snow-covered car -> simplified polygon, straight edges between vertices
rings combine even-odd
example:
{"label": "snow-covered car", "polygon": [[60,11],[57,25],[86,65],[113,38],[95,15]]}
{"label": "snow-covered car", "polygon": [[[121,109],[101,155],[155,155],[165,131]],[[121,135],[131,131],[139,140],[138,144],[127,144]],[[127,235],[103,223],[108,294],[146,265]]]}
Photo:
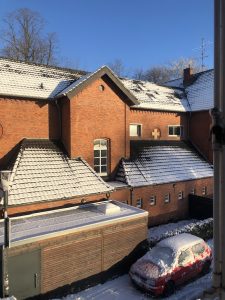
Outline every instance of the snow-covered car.
{"label": "snow-covered car", "polygon": [[148,292],[158,295],[164,294],[166,296],[171,295],[174,291],[176,286],[190,279],[199,274],[206,274],[209,270],[212,259],[212,252],[209,246],[203,241],[205,240],[190,234],[184,233],[168,238],[161,241],[141,258],[131,266],[129,274],[133,282],[138,286]]}

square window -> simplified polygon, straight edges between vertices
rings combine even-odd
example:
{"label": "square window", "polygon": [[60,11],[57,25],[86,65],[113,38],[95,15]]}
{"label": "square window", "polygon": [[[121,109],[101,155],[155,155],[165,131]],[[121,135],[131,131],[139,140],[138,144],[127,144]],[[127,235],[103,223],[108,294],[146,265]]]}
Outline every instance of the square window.
{"label": "square window", "polygon": [[140,198],[141,199],[137,199],[136,203],[136,207],[141,208],[142,208],[142,199]]}
{"label": "square window", "polygon": [[102,165],[106,165],[107,163],[107,159],[105,158],[101,158],[101,163]]}
{"label": "square window", "polygon": [[100,158],[94,158],[94,165],[100,165]]}
{"label": "square window", "polygon": [[168,128],[168,135],[170,136],[174,136],[179,137],[183,136],[183,126],[177,125],[169,125]]}
{"label": "square window", "polygon": [[139,124],[130,124],[130,136],[133,137],[138,136],[136,137],[141,136],[141,125]]}
{"label": "square window", "polygon": [[207,195],[207,187],[205,185],[202,189],[202,195]]}
{"label": "square window", "polygon": [[165,203],[169,203],[170,201],[170,194],[169,193],[165,195],[164,200]]}
{"label": "square window", "polygon": [[190,192],[190,194],[195,195],[195,188],[192,188]]}
{"label": "square window", "polygon": [[182,200],[184,198],[184,194],[183,191],[180,191],[178,194],[178,200]]}
{"label": "square window", "polygon": [[94,150],[94,155],[95,159],[96,157],[100,157],[100,151],[98,150]]}
{"label": "square window", "polygon": [[152,206],[156,205],[156,196],[151,196],[149,200],[149,204]]}

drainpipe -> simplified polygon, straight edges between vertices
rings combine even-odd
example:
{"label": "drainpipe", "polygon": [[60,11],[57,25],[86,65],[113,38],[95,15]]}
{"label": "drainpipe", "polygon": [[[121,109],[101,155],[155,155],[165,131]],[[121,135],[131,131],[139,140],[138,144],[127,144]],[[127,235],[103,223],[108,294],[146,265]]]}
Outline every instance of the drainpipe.
{"label": "drainpipe", "polygon": [[130,205],[133,206],[133,187],[131,187],[130,190]]}
{"label": "drainpipe", "polygon": [[59,138],[61,141],[62,133],[62,123],[61,110],[57,99],[55,99],[54,103],[55,103],[57,110],[58,116],[59,130]]}

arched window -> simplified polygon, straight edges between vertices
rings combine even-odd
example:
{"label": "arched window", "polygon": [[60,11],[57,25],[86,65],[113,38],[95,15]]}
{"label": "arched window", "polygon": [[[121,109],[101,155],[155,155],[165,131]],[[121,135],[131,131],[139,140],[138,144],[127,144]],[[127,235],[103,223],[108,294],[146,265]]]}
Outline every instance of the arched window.
{"label": "arched window", "polygon": [[107,139],[98,139],[94,140],[94,170],[101,176],[106,176],[108,172],[108,143]]}

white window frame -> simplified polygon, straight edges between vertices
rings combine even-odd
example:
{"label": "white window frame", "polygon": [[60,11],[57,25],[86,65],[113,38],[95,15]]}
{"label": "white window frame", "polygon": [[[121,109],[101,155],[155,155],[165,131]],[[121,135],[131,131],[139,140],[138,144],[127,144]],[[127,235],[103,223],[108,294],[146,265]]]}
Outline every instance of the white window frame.
{"label": "white window frame", "polygon": [[155,206],[156,204],[156,197],[157,196],[153,195],[152,196],[151,195],[149,199],[149,203],[151,206]]}
{"label": "white window frame", "polygon": [[[103,139],[95,139],[94,142],[94,169],[97,174],[101,176],[107,176],[108,174],[108,158],[109,144],[107,139],[101,138]],[[99,151],[99,156],[96,156],[95,153],[96,150]],[[103,156],[102,151],[106,151],[106,155],[104,155]],[[104,159],[106,159],[106,163],[102,163],[103,158]],[[95,163],[95,160],[99,160],[99,164]],[[105,166],[106,167],[106,171],[102,171],[102,170]],[[99,142],[99,145],[95,144],[95,143]],[[100,171],[96,170],[99,166],[99,170]],[[106,146],[101,144],[106,144]]]}
{"label": "white window frame", "polygon": [[194,187],[193,187],[190,192],[190,194],[195,195],[196,190],[195,189]]}
{"label": "white window frame", "polygon": [[142,208],[143,206],[143,199],[142,198],[138,198],[136,201],[136,207],[138,208]]}
{"label": "white window frame", "polygon": [[204,186],[202,189],[202,195],[207,195],[207,186]]}
{"label": "white window frame", "polygon": [[[183,137],[183,134],[184,130],[182,125],[168,125],[168,136],[175,137]],[[174,134],[175,128],[176,127],[180,127],[180,135],[178,135]],[[174,128],[173,129],[173,134],[170,134],[169,131],[170,127]]]}
{"label": "white window frame", "polygon": [[[132,137],[141,137],[142,135],[142,124],[138,123],[130,123],[129,126],[129,136]],[[137,134],[133,134],[132,136],[131,131],[131,126],[137,126]],[[138,126],[140,129],[140,134],[138,134]]]}
{"label": "white window frame", "polygon": [[164,203],[168,204],[169,202],[170,204],[170,193],[166,193],[168,194],[165,194],[164,199]]}
{"label": "white window frame", "polygon": [[178,196],[178,200],[182,200],[184,197],[184,192],[183,191],[179,191]]}

